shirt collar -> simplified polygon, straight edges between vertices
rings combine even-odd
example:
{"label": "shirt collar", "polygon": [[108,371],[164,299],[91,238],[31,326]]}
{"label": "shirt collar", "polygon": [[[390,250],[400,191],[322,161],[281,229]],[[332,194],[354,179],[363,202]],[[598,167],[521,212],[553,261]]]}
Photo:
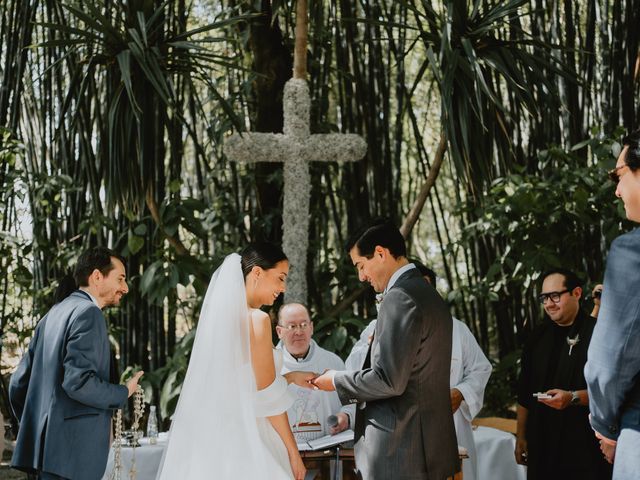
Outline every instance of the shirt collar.
{"label": "shirt collar", "polygon": [[79,290],[86,294],[93,303],[100,308],[100,307],[97,301],[94,296],[91,295],[88,291],[81,288]]}
{"label": "shirt collar", "polygon": [[276,348],[280,348],[289,361],[301,363],[311,360],[313,358],[315,349],[317,344],[313,339],[311,339],[309,348],[306,355],[300,358],[297,358],[290,354],[286,348],[283,342],[280,340]]}
{"label": "shirt collar", "polygon": [[416,268],[413,263],[408,263],[394,272],[389,281],[384,291],[383,290],[383,295],[387,295],[386,294],[390,288],[391,289],[401,275],[413,268]]}

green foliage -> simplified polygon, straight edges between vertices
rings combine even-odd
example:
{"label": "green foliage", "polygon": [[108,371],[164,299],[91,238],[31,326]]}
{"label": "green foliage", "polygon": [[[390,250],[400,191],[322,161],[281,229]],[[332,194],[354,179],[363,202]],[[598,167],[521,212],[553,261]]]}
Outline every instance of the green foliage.
{"label": "green foliage", "polygon": [[[607,242],[620,231],[620,217],[611,206],[610,190],[588,166],[602,172],[613,159],[601,153],[589,158],[584,151],[598,151],[597,141],[571,152],[564,147],[587,137],[592,123],[609,132],[622,121],[628,129],[635,125],[638,91],[632,69],[612,68],[637,57],[637,42],[627,41],[611,49],[610,31],[623,38],[634,38],[636,24],[619,2],[565,2],[564,11],[552,2],[509,0],[505,2],[401,0],[310,2],[309,68],[312,130],[360,132],[370,145],[366,160],[346,166],[314,165],[312,171],[309,283],[318,341],[344,356],[373,313],[372,294],[341,304],[341,299],[362,287],[340,249],[350,229],[380,214],[401,222],[423,183],[440,131],[447,135],[451,163],[446,161],[410,244],[430,263],[439,252],[455,305],[461,308],[481,344],[495,357],[506,357],[521,344],[524,320],[539,316],[538,305],[529,306],[534,280],[545,265],[565,260],[594,279],[601,275]],[[193,326],[208,279],[223,255],[254,239],[279,239],[281,168],[229,165],[222,149],[230,129],[279,129],[281,84],[289,77],[294,15],[291,1],[212,2],[70,0],[55,5],[9,0],[0,15],[8,30],[0,45],[6,95],[0,96],[0,125],[11,125],[25,144],[24,156],[0,144],[0,236],[0,304],[3,322],[15,322],[15,331],[25,339],[39,314],[47,308],[55,282],[84,247],[106,243],[127,256],[131,287],[122,308],[109,313],[110,329],[124,364],[141,364],[156,396],[163,391],[165,414],[171,412],[187,365],[189,337],[176,345],[176,333]],[[20,236],[18,206],[24,206],[32,222],[32,237]],[[456,245],[457,229],[470,224]],[[259,82],[272,86],[261,96]],[[467,203],[455,213],[452,208],[458,201]]]}
{"label": "green foliage", "polygon": [[150,374],[149,379],[153,386],[160,389],[160,396],[159,401],[161,418],[166,419],[172,415],[176,406],[187,370],[189,360],[195,337],[196,330],[194,329],[183,337],[177,345],[173,355],[168,361],[166,365],[155,371]]}
{"label": "green foliage", "polygon": [[[539,152],[538,160],[543,174],[514,173],[495,180],[484,197],[483,207],[471,205],[476,221],[466,225],[460,241],[467,245],[481,237],[504,247],[489,266],[485,278],[468,289],[468,298],[482,297],[497,301],[499,297],[509,295],[511,287],[530,294],[539,275],[549,268],[563,266],[581,272],[592,272],[587,261],[597,253],[591,249],[594,238],[606,246],[620,233],[624,217],[614,194],[615,188],[605,173],[616,163],[611,147],[616,144],[611,140],[592,139],[579,148],[587,146],[593,151],[594,162],[593,166],[583,166],[575,148],[567,152],[557,146]],[[458,292],[452,292],[455,299]]]}
{"label": "green foliage", "polygon": [[24,341],[31,335],[31,328],[23,328],[23,319],[30,317],[28,312],[31,302],[27,300],[32,294],[33,273],[30,258],[32,248],[31,244],[15,232],[10,231],[8,227],[16,221],[16,202],[22,203],[28,200],[26,179],[23,171],[20,167],[20,158],[23,154],[24,147],[18,142],[13,133],[4,127],[0,127],[0,195],[0,272],[0,287],[2,291],[0,302],[0,331],[3,335],[2,341],[6,342],[7,334],[15,335],[16,345],[24,345]]}
{"label": "green foliage", "polygon": [[[444,1],[442,11],[429,1],[405,0],[416,18],[420,36],[426,49],[426,60],[440,91],[441,125],[448,141],[452,158],[460,175],[466,177],[465,182],[477,187],[494,176],[495,147],[505,148],[502,137],[508,137],[507,125],[511,120],[510,113],[515,107],[521,112],[536,115],[543,102],[550,109],[559,104],[557,89],[553,80],[555,76],[570,76],[555,58],[548,60],[534,49],[549,50],[551,45],[520,33],[514,20],[524,16],[530,2],[526,0],[510,0],[492,3],[484,2],[464,2],[453,0]],[[474,133],[493,133],[495,142],[485,141]],[[536,96],[537,91],[547,92],[542,98]],[[505,98],[509,98],[511,105],[505,104]]]}
{"label": "green foliage", "polygon": [[[594,137],[568,150],[552,147],[539,152],[538,161],[541,173],[530,174],[523,170],[494,180],[484,197],[482,207],[471,201],[458,214],[477,219],[467,224],[458,243],[462,245],[490,245],[497,255],[484,258],[487,263],[485,276],[451,291],[448,299],[460,306],[463,297],[468,302],[486,303],[506,318],[502,332],[500,323],[492,323],[488,333],[500,347],[500,340],[508,337],[507,333],[517,334],[518,348],[498,350],[499,358],[487,388],[486,403],[488,412],[502,414],[514,400],[520,347],[528,331],[540,321],[543,312],[536,299],[540,274],[553,267],[562,267],[574,270],[586,281],[585,286],[602,282],[607,246],[628,225],[619,202],[614,195],[615,187],[605,173],[614,166],[619,146],[614,140],[598,138],[594,130]],[[589,148],[591,163],[585,167],[581,148]]]}
{"label": "green foliage", "polygon": [[366,327],[369,324],[361,318],[353,316],[353,314],[344,314],[337,317],[327,317],[314,319],[314,337],[320,346],[339,355],[343,359],[347,357],[359,335]]}
{"label": "green foliage", "polygon": [[[70,73],[74,80],[64,102],[65,110],[71,108],[74,97],[85,95],[92,78],[102,69],[106,70],[110,83],[110,93],[105,100],[108,125],[106,143],[110,154],[105,177],[107,201],[110,205],[118,204],[129,210],[142,203],[157,174],[159,160],[149,137],[152,133],[151,120],[158,116],[165,120],[170,116],[185,127],[191,135],[195,133],[185,116],[180,93],[176,88],[183,80],[192,86],[194,81],[203,82],[229,118],[237,128],[240,124],[219,86],[211,78],[212,69],[240,68],[237,64],[238,56],[221,55],[209,47],[227,40],[224,36],[225,31],[239,22],[250,20],[254,15],[236,16],[234,10],[224,10],[225,17],[187,31],[170,24],[174,6],[169,2],[108,2],[98,0],[89,3],[74,1],[62,4],[71,23],[42,22],[37,24],[52,31],[54,40],[46,40],[34,46],[60,50],[66,55],[80,54],[83,59]],[[135,237],[129,240],[130,250],[135,252],[142,248],[142,241]],[[72,119],[83,114],[81,107],[70,113]],[[194,105],[202,105],[202,100],[198,97]]]}
{"label": "green foliage", "polygon": [[492,362],[493,371],[485,390],[483,407],[480,416],[497,416],[507,418],[515,417],[512,408],[515,402],[516,392],[515,388],[519,372],[519,364],[521,353],[521,348],[511,352],[496,362]]}

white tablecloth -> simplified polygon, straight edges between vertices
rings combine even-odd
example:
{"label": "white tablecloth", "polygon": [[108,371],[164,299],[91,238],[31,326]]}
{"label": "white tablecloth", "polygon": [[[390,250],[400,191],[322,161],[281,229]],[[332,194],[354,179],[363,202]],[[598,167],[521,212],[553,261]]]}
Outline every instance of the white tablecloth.
{"label": "white tablecloth", "polygon": [[[515,437],[511,434],[492,428],[479,426],[474,430],[473,435],[476,446],[478,470],[478,480],[526,480],[526,469],[522,466],[516,464],[514,455]],[[137,476],[137,480],[155,480],[166,442],[166,434],[162,434],[157,445],[150,445],[148,439],[144,438],[140,441],[141,447],[135,448]],[[121,451],[122,464],[121,479],[125,480],[129,478],[133,449],[128,447],[123,447]],[[113,467],[113,449],[111,449],[105,473],[103,480],[109,480]]]}
{"label": "white tablecloth", "polygon": [[[146,437],[140,440],[141,446],[135,449],[135,454],[137,475],[136,480],[155,480],[166,444],[166,434],[162,434],[156,445],[151,445]],[[122,468],[120,474],[120,480],[128,480],[133,457],[133,449],[129,447],[122,447],[121,452],[121,460]],[[114,465],[114,449],[111,448],[103,480],[110,480]]]}
{"label": "white tablecloth", "polygon": [[526,469],[515,462],[515,435],[503,431],[488,427],[479,426],[473,432],[474,441],[476,446],[478,473],[477,480],[526,480]]}

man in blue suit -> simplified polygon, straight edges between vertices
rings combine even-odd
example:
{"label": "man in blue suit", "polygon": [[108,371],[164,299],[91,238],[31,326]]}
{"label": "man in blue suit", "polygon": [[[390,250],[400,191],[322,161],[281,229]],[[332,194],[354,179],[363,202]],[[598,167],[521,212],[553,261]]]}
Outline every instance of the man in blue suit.
{"label": "man in blue suit", "polygon": [[[612,244],[607,263],[601,307],[589,349],[585,373],[590,401],[591,423],[601,444],[601,448],[608,460],[614,463],[613,480],[640,479],[640,229],[636,229],[617,238]],[[609,173],[616,186],[616,196],[623,200],[627,218],[640,224],[640,130],[636,130],[623,140],[624,147],[617,161],[616,168]]]}
{"label": "man in blue suit", "polygon": [[11,405],[20,423],[18,435],[12,461],[12,467],[37,475],[41,479],[76,479],[89,480],[102,478],[108,455],[112,412],[123,406],[135,390],[142,372],[133,377],[126,386],[109,383],[110,351],[105,319],[102,313],[103,308],[116,305],[128,291],[123,260],[108,248],[98,247],[84,252],[78,260],[74,275],[78,289],[51,309],[38,323],[28,349],[11,379],[9,392]]}

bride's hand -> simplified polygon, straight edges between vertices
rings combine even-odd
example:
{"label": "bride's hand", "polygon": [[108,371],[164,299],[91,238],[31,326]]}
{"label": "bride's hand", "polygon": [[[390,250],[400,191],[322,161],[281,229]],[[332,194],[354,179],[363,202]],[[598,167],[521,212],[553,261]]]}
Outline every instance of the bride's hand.
{"label": "bride's hand", "polygon": [[315,388],[312,381],[319,375],[313,372],[292,371],[283,375],[289,384],[295,384],[301,387],[306,388]]}
{"label": "bride's hand", "polygon": [[290,453],[289,458],[292,470],[294,476],[294,480],[304,480],[306,473],[306,468],[298,451]]}

